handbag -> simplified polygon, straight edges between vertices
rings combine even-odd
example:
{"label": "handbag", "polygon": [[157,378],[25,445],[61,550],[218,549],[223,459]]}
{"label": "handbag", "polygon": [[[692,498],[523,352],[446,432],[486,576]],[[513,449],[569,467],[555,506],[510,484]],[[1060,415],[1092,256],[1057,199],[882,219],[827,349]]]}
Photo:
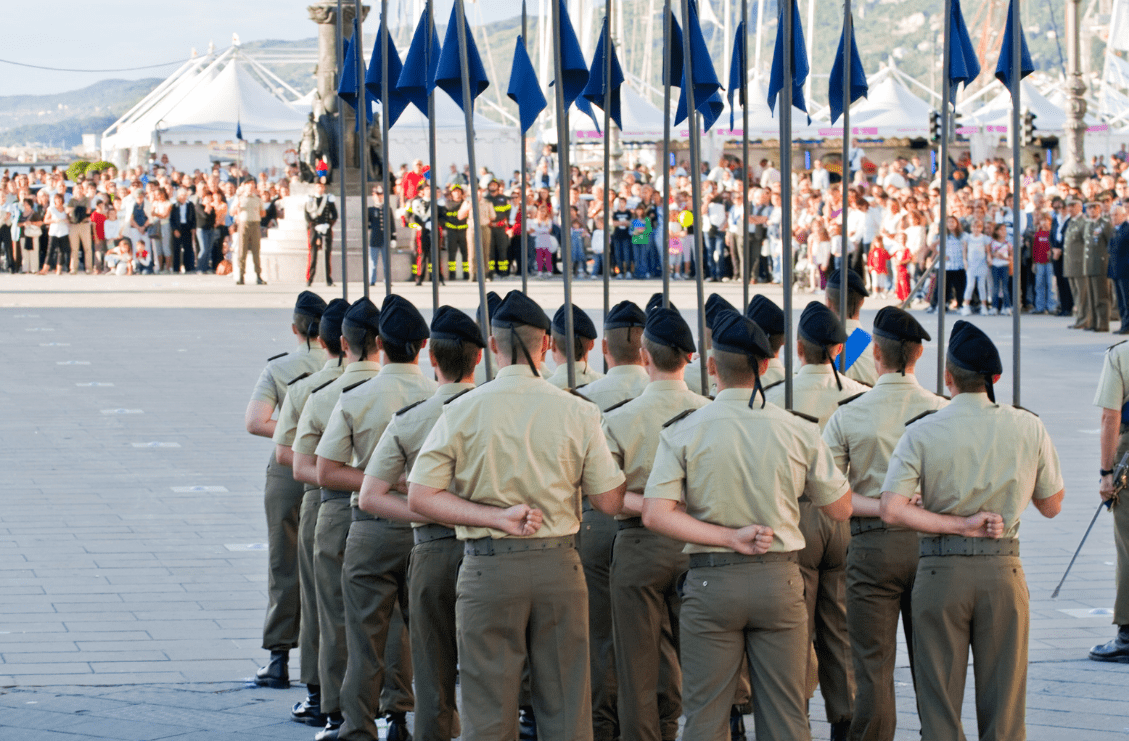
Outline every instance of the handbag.
{"label": "handbag", "polygon": [[42,234],[42,230],[41,226],[31,225],[22,228],[24,238],[39,238]]}

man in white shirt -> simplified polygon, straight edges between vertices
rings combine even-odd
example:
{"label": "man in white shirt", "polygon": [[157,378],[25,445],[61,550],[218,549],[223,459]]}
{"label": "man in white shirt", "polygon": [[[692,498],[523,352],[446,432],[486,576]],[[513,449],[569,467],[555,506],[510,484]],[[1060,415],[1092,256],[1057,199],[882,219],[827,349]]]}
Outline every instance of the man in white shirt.
{"label": "man in white shirt", "polygon": [[811,172],[811,179],[813,189],[824,192],[830,187],[830,173],[823,165],[820,159],[813,160],[813,168]]}
{"label": "man in white shirt", "polygon": [[760,184],[762,188],[768,188],[773,184],[781,182],[781,172],[773,166],[767,159],[762,159],[761,164],[762,170],[760,180]]}

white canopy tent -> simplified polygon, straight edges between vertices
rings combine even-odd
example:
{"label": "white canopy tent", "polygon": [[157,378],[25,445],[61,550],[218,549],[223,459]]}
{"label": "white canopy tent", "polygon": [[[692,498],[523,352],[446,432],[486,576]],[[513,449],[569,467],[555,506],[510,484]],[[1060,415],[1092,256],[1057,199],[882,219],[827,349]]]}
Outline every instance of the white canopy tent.
{"label": "white canopy tent", "polygon": [[[481,163],[489,166],[496,175],[502,176],[520,168],[520,133],[517,126],[500,124],[475,112],[473,119],[476,158]],[[467,152],[464,113],[446,93],[438,89],[435,94],[436,168],[444,179],[450,164],[456,164],[460,173],[465,165]],[[389,164],[393,171],[402,164],[418,159],[428,162],[429,142],[428,118],[411,104],[391,128],[389,134]]]}
{"label": "white canopy tent", "polygon": [[[621,87],[621,108],[623,127],[620,133],[620,141],[626,143],[642,143],[661,142],[663,137],[664,121],[662,110],[651,103],[634,89],[628,82]],[[571,110],[569,116],[569,123],[574,145],[581,144],[602,143],[603,136],[589,116],[576,110]],[[542,131],[542,140],[547,143],[556,143],[556,128],[551,126]],[[672,139],[688,138],[688,133],[682,134],[672,128]],[[603,114],[598,108],[593,107],[602,128]]]}

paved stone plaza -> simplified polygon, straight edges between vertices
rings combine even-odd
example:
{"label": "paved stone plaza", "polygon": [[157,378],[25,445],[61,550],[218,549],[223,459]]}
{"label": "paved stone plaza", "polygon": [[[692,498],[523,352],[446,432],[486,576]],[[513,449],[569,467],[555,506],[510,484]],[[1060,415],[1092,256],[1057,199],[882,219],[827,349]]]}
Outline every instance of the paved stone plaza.
{"label": "paved stone plaza", "polygon": [[[243,409],[265,359],[293,347],[288,314],[299,284],[235,287],[228,278],[193,276],[115,277],[0,276],[0,353],[7,378],[0,411],[0,438],[7,483],[0,519],[0,739],[73,740],[89,738],[123,740],[245,738],[312,739],[314,729],[288,721],[289,706],[305,694],[299,684],[287,691],[248,688],[245,680],[268,655],[259,647],[267,581],[262,479],[272,445],[243,430]],[[1103,513],[1058,600],[1049,598],[1097,505],[1098,411],[1091,404],[1104,350],[1119,337],[1066,330],[1067,319],[1024,317],[1022,405],[1041,415],[1059,450],[1068,491],[1062,514],[1053,521],[1027,510],[1020,536],[1032,602],[1027,728],[1032,741],[1115,739],[1129,735],[1129,666],[1087,661],[1088,647],[1113,637],[1109,614],[1115,592],[1111,517]],[[1006,371],[997,398],[1011,401],[1011,319],[973,317],[999,344]],[[911,679],[904,651],[899,656],[900,740],[919,737]],[[603,287],[590,281],[574,285],[575,302],[599,317]],[[479,305],[474,283],[443,288],[442,301],[469,310]],[[612,296],[644,303],[659,282],[615,282]],[[563,298],[561,283],[532,281],[531,292],[551,313]],[[935,345],[928,345],[918,373],[927,388],[935,384]],[[674,282],[672,298],[684,310],[695,305],[694,283]],[[430,314],[431,290],[403,284],[396,288]],[[821,700],[812,702],[813,738],[827,738]],[[971,674],[965,708],[966,730],[975,737]],[[739,305],[739,285],[707,284]],[[796,317],[812,296],[799,292],[794,298]],[[521,285],[517,280],[491,284],[499,294]],[[877,306],[867,304],[862,321],[867,327]],[[936,316],[918,317],[933,332]],[[767,294],[780,303],[780,288],[772,287]],[[360,284],[350,284],[350,297],[360,296]]]}

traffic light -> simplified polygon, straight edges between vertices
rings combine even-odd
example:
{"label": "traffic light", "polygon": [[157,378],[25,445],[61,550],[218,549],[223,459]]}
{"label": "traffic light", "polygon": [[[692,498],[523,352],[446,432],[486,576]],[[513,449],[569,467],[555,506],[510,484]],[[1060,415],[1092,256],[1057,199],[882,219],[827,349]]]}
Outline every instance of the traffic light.
{"label": "traffic light", "polygon": [[1028,110],[1023,113],[1022,130],[1022,137],[1021,141],[1024,146],[1029,146],[1033,144],[1035,140],[1035,126],[1034,122],[1036,115]]}
{"label": "traffic light", "polygon": [[942,118],[940,112],[934,110],[929,113],[930,121],[929,129],[930,135],[930,141],[933,143],[940,143],[942,136]]}
{"label": "traffic light", "polygon": [[963,115],[954,111],[950,117],[950,141],[956,141],[957,139],[960,128],[960,120]]}

